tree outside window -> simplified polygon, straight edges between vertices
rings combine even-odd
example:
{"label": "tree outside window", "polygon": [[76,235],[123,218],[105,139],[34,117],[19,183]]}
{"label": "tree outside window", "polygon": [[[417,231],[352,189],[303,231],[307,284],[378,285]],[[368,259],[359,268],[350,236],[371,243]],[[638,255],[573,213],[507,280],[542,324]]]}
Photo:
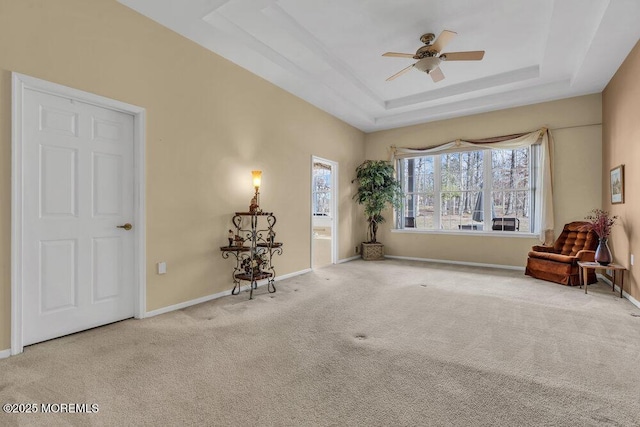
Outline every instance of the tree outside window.
{"label": "tree outside window", "polygon": [[407,158],[399,160],[398,169],[404,195],[404,204],[398,219],[399,228],[458,231],[469,230],[492,230],[493,218],[515,218],[519,225],[518,229],[508,231],[533,232],[535,228],[531,220],[533,193],[534,189],[531,185],[533,168],[531,159],[536,150],[530,146],[516,149],[488,149],[450,153],[428,156]]}
{"label": "tree outside window", "polygon": [[331,166],[320,163],[314,163],[313,168],[313,188],[312,192],[313,206],[313,215],[324,216],[331,216]]}

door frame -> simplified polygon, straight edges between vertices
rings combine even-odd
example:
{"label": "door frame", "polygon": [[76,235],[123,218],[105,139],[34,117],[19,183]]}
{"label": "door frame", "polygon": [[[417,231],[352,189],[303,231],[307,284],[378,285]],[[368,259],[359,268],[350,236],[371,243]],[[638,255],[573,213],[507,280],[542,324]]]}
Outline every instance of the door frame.
{"label": "door frame", "polygon": [[22,247],[23,225],[23,146],[25,142],[22,135],[24,93],[27,89],[45,93],[132,115],[134,126],[133,150],[134,162],[134,224],[138,224],[134,229],[134,318],[144,318],[146,311],[146,230],[145,197],[146,191],[145,168],[146,112],[144,108],[50,82],[18,73],[12,71],[12,144],[11,253],[11,354],[15,355],[23,352],[23,285],[22,268],[24,263]]}
{"label": "door frame", "polygon": [[331,264],[337,264],[338,260],[338,206],[338,162],[316,156],[312,156],[311,161],[311,167],[310,174],[311,180],[310,187],[311,191],[310,204],[311,219],[310,232],[311,243],[310,258],[310,267],[314,269],[313,260],[314,251],[313,248],[313,230],[314,226],[313,221],[314,217],[313,212],[313,163],[325,163],[331,167],[331,209],[332,213],[331,224]]}

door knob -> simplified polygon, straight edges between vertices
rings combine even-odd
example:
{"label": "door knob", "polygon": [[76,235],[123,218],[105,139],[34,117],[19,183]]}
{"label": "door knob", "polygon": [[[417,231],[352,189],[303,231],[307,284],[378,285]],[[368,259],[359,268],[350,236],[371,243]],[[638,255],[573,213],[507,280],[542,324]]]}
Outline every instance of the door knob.
{"label": "door knob", "polygon": [[132,224],[128,223],[123,224],[125,225],[120,225],[116,227],[118,228],[122,228],[127,231],[131,230],[132,228]]}

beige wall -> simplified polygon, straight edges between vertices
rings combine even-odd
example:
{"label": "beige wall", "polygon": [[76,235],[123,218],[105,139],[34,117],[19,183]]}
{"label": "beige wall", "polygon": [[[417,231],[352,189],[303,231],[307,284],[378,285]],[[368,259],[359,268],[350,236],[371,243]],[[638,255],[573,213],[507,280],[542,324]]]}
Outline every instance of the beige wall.
{"label": "beige wall", "polygon": [[[640,52],[637,46],[604,92],[604,113],[599,94],[368,134],[361,132],[113,1],[60,0],[44,1],[0,0],[0,351],[10,347],[11,70],[147,108],[147,310],[152,310],[229,289],[230,262],[222,259],[217,248],[224,243],[232,212],[246,209],[251,196],[250,169],[263,169],[262,207],[278,214],[277,237],[285,243],[285,252],[276,263],[279,275],[299,271],[310,267],[310,158],[314,155],[339,162],[340,258],[348,258],[365,235],[363,215],[353,202],[353,169],[365,158],[387,159],[389,145],[412,147],[432,146],[458,138],[477,138],[520,132],[548,126],[555,138],[554,167],[556,233],[568,221],[581,219],[593,208],[602,205],[622,217],[623,226],[615,228],[611,245],[618,261],[628,266],[628,253],[640,247],[637,218],[640,203],[631,190],[640,177],[635,160],[639,158],[640,127],[635,112],[640,111],[640,85],[634,77],[640,72]],[[386,225],[378,235],[392,255],[518,266],[524,266],[527,252],[536,239],[476,236],[391,233]],[[623,162],[626,166],[626,204],[608,206],[608,170]],[[637,266],[630,272],[631,294],[640,299]],[[167,261],[168,275],[156,276],[155,263]]]}
{"label": "beige wall", "polygon": [[[263,169],[262,207],[277,214],[277,239],[285,242],[284,254],[275,261],[280,275],[310,268],[310,156],[315,155],[338,162],[340,171],[339,229],[340,235],[339,259],[351,257],[364,232],[363,222],[352,200],[351,174],[364,157],[364,134],[301,100],[113,1],[60,0],[52,1],[0,0],[0,351],[10,347],[11,70],[147,108],[147,309],[152,310],[230,289],[231,261],[222,259],[218,247],[224,244],[233,212],[247,209],[252,193],[250,170]],[[167,261],[168,274],[159,277],[155,271],[155,263]]]}
{"label": "beige wall", "polygon": [[[610,240],[610,245],[616,261],[629,269],[625,281],[625,288],[636,300],[640,300],[640,200],[637,190],[640,184],[640,82],[637,78],[640,74],[640,43],[638,43],[624,62],[603,92],[603,163],[602,167],[603,181],[603,205],[605,209],[620,217],[619,225],[614,227]],[[625,204],[610,205],[609,179],[610,169],[621,164],[625,164]],[[635,255],[634,267],[630,265],[630,253]]]}
{"label": "beige wall", "polygon": [[[460,138],[479,138],[531,131],[545,126],[550,129],[555,141],[553,153],[554,205],[554,215],[557,235],[566,222],[583,219],[591,209],[601,207],[601,94],[585,96],[436,122],[369,134],[366,138],[366,158],[371,159],[388,159],[390,146],[419,148],[437,145]],[[480,235],[423,234],[390,232],[390,228],[388,224],[379,231],[379,240],[385,243],[387,255],[460,261],[524,267],[528,250],[538,242],[533,238],[491,237]]]}

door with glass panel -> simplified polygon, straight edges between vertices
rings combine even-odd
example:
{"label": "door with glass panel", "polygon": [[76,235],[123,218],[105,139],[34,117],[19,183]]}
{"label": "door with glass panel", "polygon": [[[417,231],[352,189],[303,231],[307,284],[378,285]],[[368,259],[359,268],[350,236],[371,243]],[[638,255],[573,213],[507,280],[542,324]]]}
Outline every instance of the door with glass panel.
{"label": "door with glass panel", "polygon": [[336,202],[337,198],[337,163],[329,160],[313,157],[311,175],[312,190],[311,213],[312,232],[311,263],[313,269],[336,263],[337,252],[336,248],[337,224]]}

